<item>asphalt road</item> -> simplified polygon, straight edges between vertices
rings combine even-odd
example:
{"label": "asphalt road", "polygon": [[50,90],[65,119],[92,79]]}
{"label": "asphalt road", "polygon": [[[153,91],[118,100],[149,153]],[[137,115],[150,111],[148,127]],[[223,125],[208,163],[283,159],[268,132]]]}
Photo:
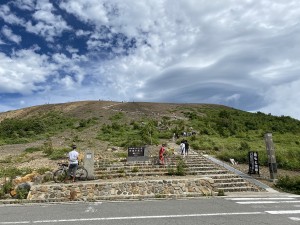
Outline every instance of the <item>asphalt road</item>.
{"label": "asphalt road", "polygon": [[138,224],[148,225],[157,224],[183,225],[196,224],[215,225],[219,224],[226,225],[251,225],[255,224],[290,225],[300,224],[300,196],[281,194],[273,194],[271,195],[262,194],[255,196],[242,197],[236,196],[212,197],[184,200],[165,200],[143,201],[107,202],[82,203],[44,204],[6,205],[0,206],[0,225],[5,224],[70,224],[74,225],[85,224],[107,224],[112,225],[116,224],[121,225],[129,224],[133,225]]}

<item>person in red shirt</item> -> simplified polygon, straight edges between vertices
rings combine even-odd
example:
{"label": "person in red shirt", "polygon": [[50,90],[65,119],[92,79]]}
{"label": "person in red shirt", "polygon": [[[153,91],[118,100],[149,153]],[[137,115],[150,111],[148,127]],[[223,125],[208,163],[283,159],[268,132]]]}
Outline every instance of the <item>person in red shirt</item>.
{"label": "person in red shirt", "polygon": [[165,164],[164,161],[165,145],[166,144],[162,144],[162,145],[159,151],[159,160],[161,165],[164,165]]}

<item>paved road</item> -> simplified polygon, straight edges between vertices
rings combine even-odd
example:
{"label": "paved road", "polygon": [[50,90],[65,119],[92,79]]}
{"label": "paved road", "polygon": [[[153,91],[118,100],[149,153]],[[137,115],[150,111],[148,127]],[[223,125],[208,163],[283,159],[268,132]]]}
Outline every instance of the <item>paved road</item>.
{"label": "paved road", "polygon": [[252,224],[277,225],[290,225],[300,224],[300,196],[281,194],[267,194],[261,195],[243,197],[233,196],[203,198],[184,200],[166,200],[144,201],[110,202],[79,203],[61,204],[42,204],[12,205],[0,206],[0,225],[5,224],[70,224],[74,225],[85,224],[111,224],[109,225],[138,224],[149,225],[156,224],[177,225],[201,224],[244,225]]}

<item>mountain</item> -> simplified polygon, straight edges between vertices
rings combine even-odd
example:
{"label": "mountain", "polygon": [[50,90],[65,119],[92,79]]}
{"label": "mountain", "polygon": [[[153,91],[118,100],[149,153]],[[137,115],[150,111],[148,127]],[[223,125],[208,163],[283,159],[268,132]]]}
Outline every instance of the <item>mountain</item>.
{"label": "mountain", "polygon": [[[187,139],[194,150],[216,155],[223,160],[233,158],[242,163],[247,163],[249,151],[258,151],[261,165],[267,165],[267,157],[265,149],[264,134],[270,131],[273,135],[279,169],[280,168],[295,170],[300,170],[300,144],[298,140],[300,132],[300,121],[292,118],[283,116],[279,117],[265,114],[260,112],[251,113],[220,105],[206,104],[185,104],[138,102],[86,101],[57,104],[48,104],[0,113],[0,168],[11,165],[35,167],[42,166],[54,167],[57,160],[61,159],[65,152],[69,151],[71,143],[76,143],[79,149],[83,150],[88,148],[95,151],[98,157],[111,160],[115,158],[125,157],[127,146],[134,146],[147,145],[152,146],[154,152],[158,148],[157,145],[171,140],[174,134],[178,135],[177,144],[183,139]],[[52,159],[53,163],[40,164],[34,163],[37,158]],[[194,135],[181,136],[182,132]]]}

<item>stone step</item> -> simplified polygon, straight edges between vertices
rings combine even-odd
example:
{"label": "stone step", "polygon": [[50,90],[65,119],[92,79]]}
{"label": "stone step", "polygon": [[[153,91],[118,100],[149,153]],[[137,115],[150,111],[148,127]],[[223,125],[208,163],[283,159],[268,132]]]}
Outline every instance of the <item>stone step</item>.
{"label": "stone step", "polygon": [[[132,167],[120,167],[122,166],[114,167],[96,168],[95,167],[95,171],[133,171],[135,170],[136,172],[143,171],[156,171],[158,170],[171,168],[175,169],[177,168],[176,165],[168,165],[164,166],[160,165],[162,166],[148,166],[136,167],[138,166]],[[220,168],[213,166],[205,166],[207,165],[199,166],[200,165],[192,167],[187,167],[186,170],[190,171],[194,171],[213,170],[219,170],[224,168]]]}
{"label": "stone step", "polygon": [[207,166],[203,165],[205,166],[201,166],[197,165],[199,166],[189,167],[188,168],[189,171],[205,170],[218,170],[221,169],[215,166]]}
{"label": "stone step", "polygon": [[[228,173],[226,174],[210,174],[206,176],[209,177],[215,180],[222,179],[229,179],[238,178],[242,178],[237,175],[232,173]],[[204,177],[207,175],[203,175]]]}
{"label": "stone step", "polygon": [[216,184],[219,183],[224,183],[229,182],[229,181],[234,183],[237,182],[244,182],[244,179],[242,178],[232,177],[234,178],[221,179],[223,178],[219,179],[214,179],[214,181]]}
{"label": "stone step", "polygon": [[[122,169],[131,170],[135,168],[140,169],[151,169],[156,168],[154,169],[160,168],[164,168],[169,165],[144,165],[140,166],[136,165],[132,166],[133,165],[109,165],[111,166],[101,167],[95,167],[95,171],[96,169],[105,170],[117,170]],[[175,164],[171,164],[170,166],[175,166],[173,167],[177,166]]]}
{"label": "stone step", "polygon": [[224,182],[220,183],[215,183],[215,187],[219,188],[217,189],[221,188],[234,187],[249,187],[249,183],[244,181],[240,182],[229,182],[225,183],[227,182],[222,183]]}
{"label": "stone step", "polygon": [[163,176],[167,175],[167,171],[163,171],[165,172],[154,172],[134,173],[99,173],[101,174],[95,173],[95,179],[108,179],[122,177],[142,177],[159,176]]}
{"label": "stone step", "polygon": [[249,187],[230,187],[218,188],[219,192],[220,190],[226,192],[224,193],[229,192],[256,192],[260,191],[256,188],[251,187],[247,186]]}
{"label": "stone step", "polygon": [[219,174],[227,174],[229,173],[228,170],[210,170],[204,171],[204,170],[202,171],[187,171],[187,174],[194,175],[204,175]]}
{"label": "stone step", "polygon": [[[226,192],[258,191],[258,188],[253,187],[241,177],[229,171],[223,167],[216,164],[207,158],[192,151],[189,155],[185,157],[181,156],[181,158],[184,162],[187,167],[185,170],[187,175],[193,175],[196,177],[208,177],[213,179],[215,187],[219,190]],[[173,157],[165,158],[166,165],[157,165],[158,159],[157,157],[153,157],[153,158],[146,162],[138,162],[102,163],[101,161],[95,162],[95,179],[106,179],[122,177],[153,177],[164,176],[168,175],[168,170],[172,169],[176,172],[176,167],[180,159],[179,156]]]}
{"label": "stone step", "polygon": [[[137,171],[135,172],[142,171],[153,171],[160,170],[168,168],[169,167],[162,166],[158,167],[115,167],[99,168],[95,168],[95,171],[113,171],[111,172],[120,171]],[[175,166],[170,166],[170,167],[175,168]]]}

